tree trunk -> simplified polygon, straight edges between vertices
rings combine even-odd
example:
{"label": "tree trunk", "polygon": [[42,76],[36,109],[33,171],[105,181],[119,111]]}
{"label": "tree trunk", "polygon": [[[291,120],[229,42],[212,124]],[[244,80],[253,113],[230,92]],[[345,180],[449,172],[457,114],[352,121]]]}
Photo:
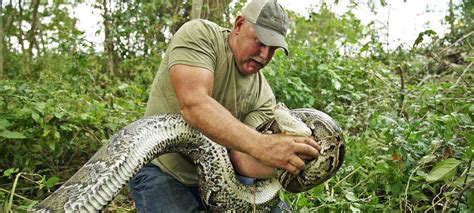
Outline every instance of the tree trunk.
{"label": "tree trunk", "polygon": [[1,81],[4,77],[4,68],[3,66],[4,62],[3,41],[3,21],[3,0],[0,0],[0,79]]}
{"label": "tree trunk", "polygon": [[30,75],[32,71],[33,46],[34,48],[36,41],[36,30],[38,26],[37,25],[39,24],[38,19],[38,9],[40,1],[38,0],[33,0],[31,5],[32,9],[32,13],[31,28],[28,34],[28,38],[29,46],[27,52],[27,58],[25,70],[26,75]]}
{"label": "tree trunk", "polygon": [[18,26],[18,33],[19,31],[18,37],[22,55],[24,56],[25,52],[24,39],[23,31],[21,27],[22,19],[23,15],[22,0],[19,0],[18,3],[19,9],[19,13],[17,18]]}
{"label": "tree trunk", "polygon": [[201,12],[203,4],[203,0],[193,0],[192,3],[192,7],[190,15],[191,20],[192,19],[197,19],[201,18]]}
{"label": "tree trunk", "polygon": [[229,5],[231,2],[231,0],[206,0],[204,3],[201,16],[203,19],[207,19],[211,21],[215,22],[222,26],[229,27],[230,27],[229,23],[231,22],[229,15]]}
{"label": "tree trunk", "polygon": [[104,45],[105,43],[104,49],[107,55],[107,69],[109,73],[109,74],[113,76],[117,74],[116,71],[116,67],[114,49],[113,38],[111,34],[111,18],[108,11],[107,0],[103,0],[103,10],[104,28],[105,36],[104,41]]}

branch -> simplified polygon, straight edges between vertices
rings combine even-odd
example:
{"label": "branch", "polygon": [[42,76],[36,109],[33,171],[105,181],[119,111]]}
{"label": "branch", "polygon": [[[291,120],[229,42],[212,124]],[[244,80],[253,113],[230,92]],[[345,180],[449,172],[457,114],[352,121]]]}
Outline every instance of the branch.
{"label": "branch", "polygon": [[457,192],[457,196],[453,199],[448,202],[444,207],[442,211],[442,213],[446,212],[446,211],[451,204],[456,200],[457,200],[462,196],[465,191],[471,188],[474,184],[474,182],[471,182],[469,183],[463,187],[463,188],[458,194]]}

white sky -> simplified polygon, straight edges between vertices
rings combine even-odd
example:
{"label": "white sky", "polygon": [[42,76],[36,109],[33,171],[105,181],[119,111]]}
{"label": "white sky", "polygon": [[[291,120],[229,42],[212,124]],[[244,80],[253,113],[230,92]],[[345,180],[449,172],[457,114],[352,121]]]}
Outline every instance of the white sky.
{"label": "white sky", "polygon": [[[377,14],[373,14],[367,6],[367,0],[359,1],[359,7],[352,12],[365,24],[374,21],[377,23],[376,27],[380,28],[387,25],[388,19],[389,33],[389,44],[391,49],[395,48],[401,44],[406,44],[406,47],[411,47],[420,32],[430,29],[434,30],[440,37],[447,32],[446,28],[442,26],[441,22],[447,14],[449,6],[449,0],[405,0],[386,0],[387,5],[383,7],[380,4],[380,0],[371,0],[377,4]],[[307,15],[309,6],[317,7],[320,2],[319,0],[279,0],[279,3],[286,8],[298,12],[303,15]],[[336,14],[341,14],[347,11],[349,0],[340,0],[337,5],[332,4],[331,7]],[[387,35],[386,30],[380,34]],[[325,2],[334,2],[334,0],[328,0]],[[454,0],[455,5],[460,1]],[[382,39],[386,39],[385,35]]]}
{"label": "white sky", "polygon": [[[377,4],[377,15],[370,11],[366,5],[368,0],[359,0],[359,7],[352,12],[365,24],[375,20],[379,29],[386,25],[388,19],[389,27],[389,43],[391,49],[395,48],[401,44],[405,44],[405,47],[411,47],[420,32],[429,29],[433,29],[440,37],[448,30],[441,25],[441,21],[447,13],[449,0],[405,0],[387,0],[387,6],[381,7],[380,0],[371,0]],[[97,33],[100,29],[101,16],[99,10],[90,7],[80,3],[79,6],[75,11],[75,15],[79,18],[78,28],[86,33],[86,39],[94,42],[98,46],[102,46],[103,36],[103,32]],[[303,15],[307,15],[308,8],[317,8],[321,0],[279,0],[280,4],[287,9],[295,11]],[[341,14],[347,11],[347,6],[350,0],[340,0],[337,5],[332,4],[331,7],[336,14]],[[386,31],[381,31],[382,38],[386,39]],[[334,0],[325,0],[331,4]],[[460,0],[454,0],[455,4]]]}

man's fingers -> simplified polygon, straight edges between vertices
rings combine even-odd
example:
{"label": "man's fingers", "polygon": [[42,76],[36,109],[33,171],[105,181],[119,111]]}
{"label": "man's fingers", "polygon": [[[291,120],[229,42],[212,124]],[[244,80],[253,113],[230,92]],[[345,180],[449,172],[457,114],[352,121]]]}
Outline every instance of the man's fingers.
{"label": "man's fingers", "polygon": [[[303,142],[301,142],[309,145],[317,149],[318,150],[322,149],[321,148],[319,144],[314,140],[309,138],[303,138]],[[298,144],[298,141],[297,142]]]}
{"label": "man's fingers", "polygon": [[299,170],[303,170],[305,165],[304,161],[301,159],[296,155],[295,155],[291,157],[288,162],[290,164],[297,168]]}
{"label": "man's fingers", "polygon": [[308,155],[300,154],[299,153],[298,157],[304,160],[311,160],[315,158],[313,157]]}
{"label": "man's fingers", "polygon": [[310,156],[314,158],[318,157],[319,155],[319,150],[309,145],[305,144],[297,144],[299,143],[295,144],[295,152],[298,154]]}
{"label": "man's fingers", "polygon": [[289,164],[288,164],[285,169],[286,170],[291,173],[295,175],[299,174],[300,171],[295,167],[293,165]]}

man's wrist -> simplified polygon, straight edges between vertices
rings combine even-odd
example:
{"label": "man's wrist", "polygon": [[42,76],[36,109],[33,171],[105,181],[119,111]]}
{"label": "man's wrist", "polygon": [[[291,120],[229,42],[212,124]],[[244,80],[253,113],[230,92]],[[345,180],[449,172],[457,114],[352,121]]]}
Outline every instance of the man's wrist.
{"label": "man's wrist", "polygon": [[247,145],[247,150],[244,150],[244,153],[245,152],[249,155],[256,158],[261,155],[261,141],[265,141],[264,140],[265,135],[257,131],[254,131],[254,133],[249,139],[246,143]]}

